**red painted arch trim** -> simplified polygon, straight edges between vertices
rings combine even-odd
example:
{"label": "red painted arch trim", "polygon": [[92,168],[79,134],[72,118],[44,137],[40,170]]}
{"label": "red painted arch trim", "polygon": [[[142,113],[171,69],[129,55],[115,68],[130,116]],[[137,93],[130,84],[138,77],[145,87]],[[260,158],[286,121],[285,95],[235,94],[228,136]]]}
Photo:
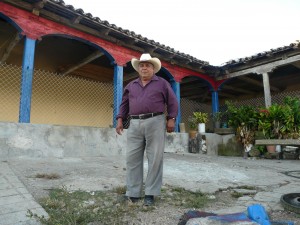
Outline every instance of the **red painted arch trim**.
{"label": "red painted arch trim", "polygon": [[162,62],[162,65],[173,75],[176,82],[180,82],[184,77],[193,76],[199,77],[200,78],[206,81],[214,88],[217,88],[215,80],[207,75],[185,68],[181,68],[168,64],[164,64],[166,63]]}
{"label": "red painted arch trim", "polygon": [[140,54],[137,52],[102,39],[67,26],[60,24],[54,22],[38,16],[31,13],[14,7],[6,3],[0,2],[0,12],[7,16],[12,20],[23,30],[22,34],[34,40],[40,39],[46,35],[52,35],[59,34],[77,37],[83,39],[87,40],[99,46],[104,49],[115,59],[115,63],[123,66],[128,62],[134,57],[136,57]]}
{"label": "red painted arch trim", "polygon": [[[33,14],[29,12],[15,7],[4,2],[0,2],[0,12],[7,16],[12,20],[24,31],[21,33],[34,40],[40,39],[46,35],[55,35],[55,34],[72,36],[86,40],[100,47],[106,51],[114,59],[116,64],[123,67],[126,63],[130,62],[132,58],[139,58],[141,53],[118,45],[113,43],[75,29],[52,21],[46,19]],[[176,82],[180,82],[184,77],[189,76],[196,76],[205,80],[210,83],[213,88],[218,88],[218,82],[215,82],[214,79],[206,75],[196,72],[192,70],[176,66],[162,60],[162,66],[167,69],[174,78]]]}
{"label": "red painted arch trim", "polygon": [[215,92],[216,91],[219,89],[219,88],[226,80],[220,80],[215,82],[216,86]]}

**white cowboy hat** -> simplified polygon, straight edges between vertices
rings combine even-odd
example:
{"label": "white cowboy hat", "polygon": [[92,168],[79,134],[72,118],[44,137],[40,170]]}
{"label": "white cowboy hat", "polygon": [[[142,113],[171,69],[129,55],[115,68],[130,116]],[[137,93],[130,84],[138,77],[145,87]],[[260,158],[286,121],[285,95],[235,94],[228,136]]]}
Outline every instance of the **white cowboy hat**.
{"label": "white cowboy hat", "polygon": [[154,67],[154,73],[157,73],[161,68],[161,63],[159,59],[157,58],[152,58],[149,53],[145,53],[141,55],[140,60],[133,58],[131,61],[131,63],[133,67],[136,71],[138,71],[138,67],[139,63],[143,62],[147,62],[152,64]]}

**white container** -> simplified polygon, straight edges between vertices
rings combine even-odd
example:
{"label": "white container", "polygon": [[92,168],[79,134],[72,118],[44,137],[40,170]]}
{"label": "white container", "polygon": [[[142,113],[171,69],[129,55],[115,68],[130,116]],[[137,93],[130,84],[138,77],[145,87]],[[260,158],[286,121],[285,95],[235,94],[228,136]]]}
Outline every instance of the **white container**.
{"label": "white container", "polygon": [[281,145],[276,145],[275,150],[277,152],[281,152]]}
{"label": "white container", "polygon": [[198,126],[198,133],[205,133],[205,123],[199,123]]}
{"label": "white container", "polygon": [[185,127],[185,123],[180,123],[179,125],[180,129],[180,133],[185,133],[186,131]]}

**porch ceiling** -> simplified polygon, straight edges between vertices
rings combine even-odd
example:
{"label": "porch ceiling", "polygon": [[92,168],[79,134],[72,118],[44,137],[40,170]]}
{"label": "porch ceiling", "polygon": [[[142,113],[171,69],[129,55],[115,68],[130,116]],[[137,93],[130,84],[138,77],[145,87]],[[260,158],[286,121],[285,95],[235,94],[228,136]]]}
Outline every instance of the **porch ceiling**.
{"label": "porch ceiling", "polygon": [[[221,105],[226,100],[238,100],[262,97],[264,96],[262,76],[251,72],[243,75],[230,78],[230,74],[241,72],[258,65],[265,65],[291,57],[296,55],[300,55],[299,44],[276,49],[268,52],[260,53],[254,56],[242,59],[229,61],[224,66],[218,67],[212,66],[205,62],[175,50],[169,47],[135,34],[130,31],[124,30],[106,21],[97,22],[99,18],[95,18],[78,10],[55,1],[25,1],[5,0],[5,2],[52,20],[61,21],[65,24],[78,29],[82,29],[85,27],[91,29],[99,29],[102,33],[99,37],[113,42],[117,42],[126,47],[142,52],[147,51],[160,58],[173,64],[194,70],[208,75],[217,79],[224,77],[229,78],[221,87],[219,91],[219,100]],[[96,48],[79,41],[56,36],[43,37],[37,44],[36,50],[35,65],[36,68],[61,73],[65,72],[69,75],[83,76],[89,79],[105,82],[112,82],[113,76],[113,69],[107,57],[98,53]],[[3,19],[0,18],[0,60],[7,63],[21,66],[24,46],[24,42],[18,34],[16,29]],[[271,95],[285,91],[300,90],[300,60],[295,62],[284,64],[269,73],[271,90]],[[180,89],[182,97],[199,102],[204,103],[211,104],[211,90],[207,83],[199,78],[193,77],[187,77],[182,80]],[[124,80],[125,84],[137,77],[137,73],[133,69],[129,62],[124,69]],[[157,75],[167,78],[166,74],[161,71]],[[85,62],[85,64],[79,67],[81,62]],[[83,30],[89,32],[92,30]]]}
{"label": "porch ceiling", "polygon": [[[244,100],[248,99],[264,97],[264,91],[262,75],[251,73],[246,75],[234,77],[226,81],[220,88],[218,92],[219,96],[219,100],[220,104],[224,103],[227,100]],[[287,91],[293,91],[300,90],[300,67],[294,64],[288,64],[278,68],[269,74],[270,87],[272,95]],[[193,100],[209,104],[211,103],[211,92],[208,85],[202,80],[196,77],[190,77],[183,79],[180,86],[181,90],[181,96]]]}

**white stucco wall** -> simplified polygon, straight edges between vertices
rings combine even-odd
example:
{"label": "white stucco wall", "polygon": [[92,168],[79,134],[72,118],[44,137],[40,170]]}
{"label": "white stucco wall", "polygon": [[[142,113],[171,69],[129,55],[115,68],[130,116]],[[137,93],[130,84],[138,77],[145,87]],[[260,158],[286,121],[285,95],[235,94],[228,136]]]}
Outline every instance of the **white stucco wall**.
{"label": "white stucco wall", "polygon": [[[104,128],[73,126],[65,126],[34,124],[20,123],[4,122],[0,122],[0,156],[1,160],[5,160],[14,157],[56,157],[60,158],[65,157],[90,157],[108,155],[125,155],[126,151],[126,135],[127,131],[125,129],[122,136],[118,135],[113,128]],[[165,148],[165,152],[188,152],[188,133],[172,133],[167,135]]]}

